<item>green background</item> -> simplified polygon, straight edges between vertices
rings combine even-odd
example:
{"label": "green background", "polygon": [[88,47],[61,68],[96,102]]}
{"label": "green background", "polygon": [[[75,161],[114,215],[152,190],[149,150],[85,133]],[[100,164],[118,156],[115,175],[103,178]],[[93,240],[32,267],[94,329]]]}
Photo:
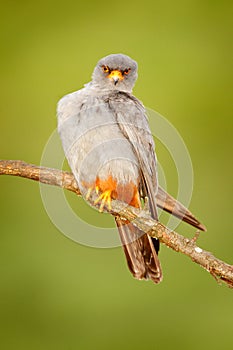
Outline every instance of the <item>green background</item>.
{"label": "green background", "polygon": [[[1,81],[1,122],[0,157],[4,159],[20,159],[39,165],[42,153],[49,137],[56,127],[56,103],[64,94],[81,88],[84,83],[89,81],[96,62],[106,54],[122,52],[137,60],[139,67],[139,78],[133,93],[147,106],[160,112],[174,125],[183,137],[192,158],[195,180],[190,208],[207,226],[208,232],[201,235],[198,244],[228,263],[232,263],[233,240],[232,207],[232,130],[232,1],[120,1],[115,2],[43,1],[11,1],[1,1],[1,53],[0,57]],[[38,184],[28,180],[4,176],[0,178],[1,203],[0,250],[0,343],[1,349],[171,349],[228,349],[232,344],[233,310],[232,290],[224,286],[219,286],[209,274],[187,258],[162,246],[160,256],[165,278],[160,285],[134,280],[127,269],[121,248],[96,249],[80,245],[65,237],[51,222],[43,206]],[[165,170],[170,192],[175,193],[177,184],[173,176],[174,168],[162,146],[158,145],[157,155]],[[73,208],[76,204],[85,213],[88,207],[71,193],[66,195]],[[177,230],[191,238],[195,231],[183,223]],[[99,222],[112,219],[97,213]]]}

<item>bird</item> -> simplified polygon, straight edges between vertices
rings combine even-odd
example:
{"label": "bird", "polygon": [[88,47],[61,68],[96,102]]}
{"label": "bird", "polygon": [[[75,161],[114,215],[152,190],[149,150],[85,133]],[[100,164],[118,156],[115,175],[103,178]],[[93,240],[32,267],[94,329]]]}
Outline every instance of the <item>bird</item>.
{"label": "bird", "polygon": [[[134,96],[132,91],[138,76],[138,66],[136,61],[124,54],[111,54],[99,60],[93,71],[92,80],[81,89],[64,96],[59,101],[57,106],[58,130],[66,158],[81,191],[83,198],[89,201],[93,190],[97,195],[94,205],[101,211],[111,208],[111,201],[117,199],[126,205],[148,210],[152,218],[158,222],[158,206],[201,230],[205,230],[204,226],[195,218],[193,214],[158,185],[157,162],[153,137],[151,133],[145,107],[141,101]],[[158,258],[159,246],[159,240],[151,237],[137,228],[134,224],[117,216],[115,220],[122,244],[129,270],[137,280],[151,280],[156,284],[161,282],[163,277],[161,266]]]}

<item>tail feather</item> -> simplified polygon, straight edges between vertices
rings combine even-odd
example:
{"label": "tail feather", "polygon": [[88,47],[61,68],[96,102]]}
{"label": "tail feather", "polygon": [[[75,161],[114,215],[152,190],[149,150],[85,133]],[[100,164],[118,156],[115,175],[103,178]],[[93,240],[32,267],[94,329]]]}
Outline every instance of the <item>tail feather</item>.
{"label": "tail feather", "polygon": [[163,189],[164,188],[158,187],[158,192],[156,196],[157,202],[158,207],[159,207],[177,217],[191,225],[203,231],[206,231],[206,227],[195,218],[193,214],[178,201],[175,199]]}
{"label": "tail feather", "polygon": [[162,278],[162,273],[159,260],[151,237],[141,231],[137,228],[131,223],[121,220],[117,217],[116,222],[120,236],[127,262],[129,268],[134,277],[138,279],[150,279],[154,282],[157,283],[161,282]]}

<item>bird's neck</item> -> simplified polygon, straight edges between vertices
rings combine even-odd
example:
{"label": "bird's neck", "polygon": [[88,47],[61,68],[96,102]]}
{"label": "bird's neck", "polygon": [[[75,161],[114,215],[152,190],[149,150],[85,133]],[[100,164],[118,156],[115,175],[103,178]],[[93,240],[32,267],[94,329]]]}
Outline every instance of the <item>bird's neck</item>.
{"label": "bird's neck", "polygon": [[131,94],[132,92],[132,88],[131,90],[122,88],[119,89],[117,86],[108,87],[110,86],[101,86],[97,83],[93,81],[92,81],[85,85],[85,86],[92,90],[93,92],[100,93],[104,93],[109,92],[107,93],[118,92],[125,92]]}

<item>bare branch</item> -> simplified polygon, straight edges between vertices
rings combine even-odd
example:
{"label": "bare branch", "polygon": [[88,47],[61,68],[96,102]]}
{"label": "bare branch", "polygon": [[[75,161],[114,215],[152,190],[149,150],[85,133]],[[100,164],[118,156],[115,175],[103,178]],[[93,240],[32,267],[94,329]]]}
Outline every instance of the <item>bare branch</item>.
{"label": "bare branch", "polygon": [[225,282],[229,287],[233,288],[233,266],[230,265],[220,260],[213,255],[209,252],[202,249],[196,245],[196,237],[193,239],[189,239],[184,237],[173,231],[171,231],[162,224],[154,220],[144,212],[137,209],[133,207],[129,207],[122,209],[122,203],[113,200],[112,207],[115,215],[118,213],[119,216],[124,218],[130,221],[141,230],[148,233],[150,236],[154,237],[159,238],[161,243],[163,243],[170,248],[178,252],[182,253],[191,258],[194,262],[198,264],[210,273],[217,281],[221,282]]}
{"label": "bare branch", "polygon": [[72,173],[50,168],[37,166],[25,162],[20,160],[0,160],[0,175],[9,175],[22,177],[41,182],[42,183],[56,186],[61,187],[76,193],[77,195],[81,195],[80,191]]}
{"label": "bare branch", "polygon": [[[78,187],[75,179],[72,173],[50,168],[45,167],[41,167],[26,163],[22,161],[18,160],[0,160],[0,175],[10,175],[23,177],[44,183],[64,188],[71,191],[76,193],[77,195],[81,195],[80,191]],[[156,197],[158,206],[162,209],[181,219],[186,222],[195,227],[203,231],[207,231],[206,230],[205,226],[198,221],[189,210],[167,193],[159,186],[158,191]]]}
{"label": "bare branch", "polygon": [[[233,266],[230,265],[218,259],[208,252],[202,249],[196,245],[196,237],[190,240],[182,236],[175,232],[170,230],[160,223],[152,219],[148,214],[133,207],[127,206],[119,201],[113,200],[111,214],[115,216],[119,216],[130,221],[141,230],[147,233],[153,237],[159,238],[161,242],[176,251],[186,255],[209,272],[217,281],[226,283],[229,287],[233,288]],[[71,173],[49,168],[32,165],[22,161],[4,160],[0,160],[0,175],[7,175],[18,176],[42,182],[43,183],[61,187],[80,195],[81,195],[80,191],[74,178]],[[166,197],[164,203],[164,192],[161,188],[157,199],[161,207],[166,209]],[[91,200],[95,200],[94,196]],[[171,197],[168,197],[168,202]]]}

